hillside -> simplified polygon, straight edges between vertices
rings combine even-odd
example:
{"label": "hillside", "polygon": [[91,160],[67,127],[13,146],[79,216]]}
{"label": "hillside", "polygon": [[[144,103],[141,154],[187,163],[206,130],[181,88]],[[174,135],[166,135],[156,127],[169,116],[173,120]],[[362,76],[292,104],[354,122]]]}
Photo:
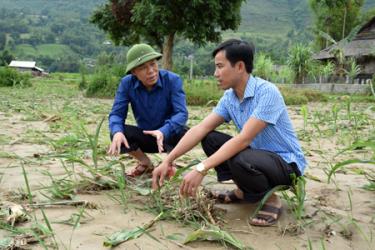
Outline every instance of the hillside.
{"label": "hillside", "polygon": [[295,29],[301,30],[308,26],[310,22],[310,14],[307,1],[293,0],[250,0],[244,4],[241,10],[242,22],[239,31],[242,32],[247,32],[265,34],[279,34],[286,35],[290,30]]}
{"label": "hillside", "polygon": [[[243,5],[241,10],[242,22],[239,28],[238,32],[246,32],[258,35],[280,35],[285,36],[292,30],[302,31],[309,27],[312,18],[308,3],[308,0],[247,0],[245,4]],[[365,12],[372,8],[375,8],[375,0],[365,0],[365,2],[362,10]]]}
{"label": "hillside", "polygon": [[[89,18],[98,5],[106,2],[106,0],[55,0],[51,1],[41,0],[1,0],[0,13],[0,50],[2,50],[1,37],[5,35],[5,47],[18,58],[25,60],[38,60],[41,65],[47,67],[53,64],[56,66],[61,65],[60,61],[67,60],[76,62],[83,58],[96,58],[101,52],[112,53],[121,49],[104,42],[109,39],[106,34],[89,22]],[[268,53],[275,58],[282,61],[286,54],[285,48],[298,41],[309,43],[312,39],[308,28],[311,22],[311,15],[308,4],[308,0],[247,0],[241,8],[242,22],[237,31],[227,31],[223,34],[223,38],[234,37],[239,37],[246,40],[251,40],[257,45],[257,49]],[[365,0],[364,11],[375,7],[375,0]],[[72,65],[70,70],[76,70],[78,65]],[[178,42],[177,47],[184,43]]]}

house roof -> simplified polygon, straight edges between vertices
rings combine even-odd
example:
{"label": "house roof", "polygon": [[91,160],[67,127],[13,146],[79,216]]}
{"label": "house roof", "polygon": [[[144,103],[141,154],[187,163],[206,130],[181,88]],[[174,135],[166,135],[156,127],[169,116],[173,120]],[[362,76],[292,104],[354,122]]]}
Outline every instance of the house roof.
{"label": "house roof", "polygon": [[45,71],[41,68],[36,66],[36,62],[32,61],[14,61],[13,59],[9,65],[9,67],[21,68],[28,69],[36,70],[41,72]]}
{"label": "house roof", "polygon": [[318,60],[325,59],[334,58],[334,52],[336,48],[341,48],[343,52],[345,57],[359,57],[373,55],[375,52],[375,15],[373,18],[362,26],[357,34],[352,41],[348,42],[343,40],[322,50],[313,56],[313,58]]}
{"label": "house roof", "polygon": [[32,61],[14,61],[14,60],[8,65],[11,67],[29,68],[33,68],[36,67],[36,62]]}

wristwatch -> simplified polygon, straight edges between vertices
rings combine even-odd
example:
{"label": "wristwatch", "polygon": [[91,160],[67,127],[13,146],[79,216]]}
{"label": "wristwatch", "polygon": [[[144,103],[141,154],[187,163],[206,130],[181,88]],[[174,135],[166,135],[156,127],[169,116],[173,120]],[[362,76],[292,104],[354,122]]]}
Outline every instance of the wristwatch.
{"label": "wristwatch", "polygon": [[204,164],[201,162],[200,163],[194,166],[194,169],[200,173],[204,176],[207,175],[208,171],[208,169],[206,169]]}

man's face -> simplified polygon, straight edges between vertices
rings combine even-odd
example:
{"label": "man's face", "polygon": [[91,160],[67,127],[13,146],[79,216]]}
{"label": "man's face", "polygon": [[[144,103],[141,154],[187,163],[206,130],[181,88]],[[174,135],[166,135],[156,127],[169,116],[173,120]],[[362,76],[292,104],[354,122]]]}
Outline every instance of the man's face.
{"label": "man's face", "polygon": [[218,84],[221,89],[225,90],[231,88],[238,82],[240,75],[238,71],[238,63],[232,66],[229,60],[228,61],[225,55],[225,51],[222,50],[217,53],[214,59],[215,63],[215,70],[214,75],[218,81]]}
{"label": "man's face", "polygon": [[154,59],[152,60],[147,62],[137,67],[132,70],[132,74],[136,76],[142,83],[147,89],[151,89],[153,85],[155,85],[158,79],[158,71],[159,73],[157,61],[158,60]]}

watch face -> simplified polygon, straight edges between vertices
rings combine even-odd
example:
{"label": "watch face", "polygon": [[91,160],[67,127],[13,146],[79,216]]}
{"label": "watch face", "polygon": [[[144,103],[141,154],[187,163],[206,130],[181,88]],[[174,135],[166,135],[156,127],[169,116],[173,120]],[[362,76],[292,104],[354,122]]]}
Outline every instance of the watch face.
{"label": "watch face", "polygon": [[196,167],[196,169],[200,172],[201,172],[205,170],[205,166],[201,163],[199,163]]}

